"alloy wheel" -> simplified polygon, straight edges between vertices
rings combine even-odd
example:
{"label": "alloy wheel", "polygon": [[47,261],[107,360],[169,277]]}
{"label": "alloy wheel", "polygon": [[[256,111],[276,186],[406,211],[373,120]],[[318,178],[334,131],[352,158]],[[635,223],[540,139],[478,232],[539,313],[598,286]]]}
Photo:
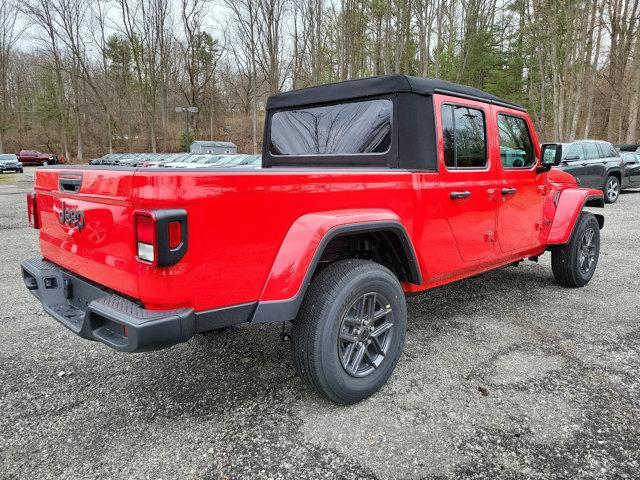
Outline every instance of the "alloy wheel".
{"label": "alloy wheel", "polygon": [[618,181],[616,177],[611,177],[607,183],[606,189],[606,193],[608,198],[612,202],[616,200],[619,194],[619,188],[620,186]]}
{"label": "alloy wheel", "polygon": [[393,312],[390,304],[380,293],[370,292],[362,295],[355,300],[347,310],[341,322],[338,341],[338,352],[341,364],[347,373],[354,377],[365,377],[381,366],[387,355],[393,334]]}
{"label": "alloy wheel", "polygon": [[593,228],[587,228],[583,234],[580,243],[578,257],[578,265],[580,272],[584,275],[588,274],[595,262],[596,258],[596,251],[595,232]]}

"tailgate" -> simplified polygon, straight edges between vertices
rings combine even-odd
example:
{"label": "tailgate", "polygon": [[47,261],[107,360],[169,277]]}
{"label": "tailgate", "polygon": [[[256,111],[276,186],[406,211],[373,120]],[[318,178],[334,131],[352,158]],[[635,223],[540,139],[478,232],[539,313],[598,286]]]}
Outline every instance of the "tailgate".
{"label": "tailgate", "polygon": [[129,296],[138,297],[138,288],[134,244],[133,221],[132,186],[135,170],[59,169],[48,168],[36,170],[35,179],[36,201],[41,223],[40,234],[40,246],[43,257],[81,276]]}

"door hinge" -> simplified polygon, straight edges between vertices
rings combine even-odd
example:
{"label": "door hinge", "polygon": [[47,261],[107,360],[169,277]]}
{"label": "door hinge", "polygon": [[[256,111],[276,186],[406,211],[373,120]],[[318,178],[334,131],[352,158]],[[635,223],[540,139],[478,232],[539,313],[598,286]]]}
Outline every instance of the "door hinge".
{"label": "door hinge", "polygon": [[543,219],[545,220],[540,220],[535,223],[535,229],[539,231],[544,229],[544,228],[549,226],[551,223],[551,221],[547,219]]}
{"label": "door hinge", "polygon": [[547,195],[549,191],[549,186],[545,184],[538,186],[538,189],[541,195]]}

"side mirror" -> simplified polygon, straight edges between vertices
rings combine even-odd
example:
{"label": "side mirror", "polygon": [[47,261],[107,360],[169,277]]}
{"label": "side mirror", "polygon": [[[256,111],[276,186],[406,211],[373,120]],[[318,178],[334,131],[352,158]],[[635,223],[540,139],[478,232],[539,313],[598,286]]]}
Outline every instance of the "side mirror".
{"label": "side mirror", "polygon": [[556,166],[560,164],[562,159],[562,144],[541,144],[541,160],[540,165],[538,168],[538,173],[542,173],[550,170],[552,166]]}

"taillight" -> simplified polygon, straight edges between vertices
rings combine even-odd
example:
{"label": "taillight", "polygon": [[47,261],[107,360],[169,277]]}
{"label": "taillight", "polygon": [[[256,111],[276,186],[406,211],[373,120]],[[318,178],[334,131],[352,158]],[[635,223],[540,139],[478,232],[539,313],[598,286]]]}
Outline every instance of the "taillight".
{"label": "taillight", "polygon": [[178,221],[172,221],[168,223],[169,235],[169,249],[177,249],[182,241],[182,234],[181,223]]}
{"label": "taillight", "polygon": [[148,262],[153,263],[156,258],[155,252],[156,236],[156,230],[155,219],[150,214],[138,213],[135,216],[137,255],[139,259]]}
{"label": "taillight", "polygon": [[35,192],[27,193],[27,205],[28,221],[30,226],[36,229],[40,229],[40,225],[38,217],[36,200],[36,196]]}
{"label": "taillight", "polygon": [[179,209],[165,210],[141,211],[134,212],[136,252],[138,260],[158,266],[170,266],[175,264],[185,255],[187,248],[187,215],[185,210]]}

